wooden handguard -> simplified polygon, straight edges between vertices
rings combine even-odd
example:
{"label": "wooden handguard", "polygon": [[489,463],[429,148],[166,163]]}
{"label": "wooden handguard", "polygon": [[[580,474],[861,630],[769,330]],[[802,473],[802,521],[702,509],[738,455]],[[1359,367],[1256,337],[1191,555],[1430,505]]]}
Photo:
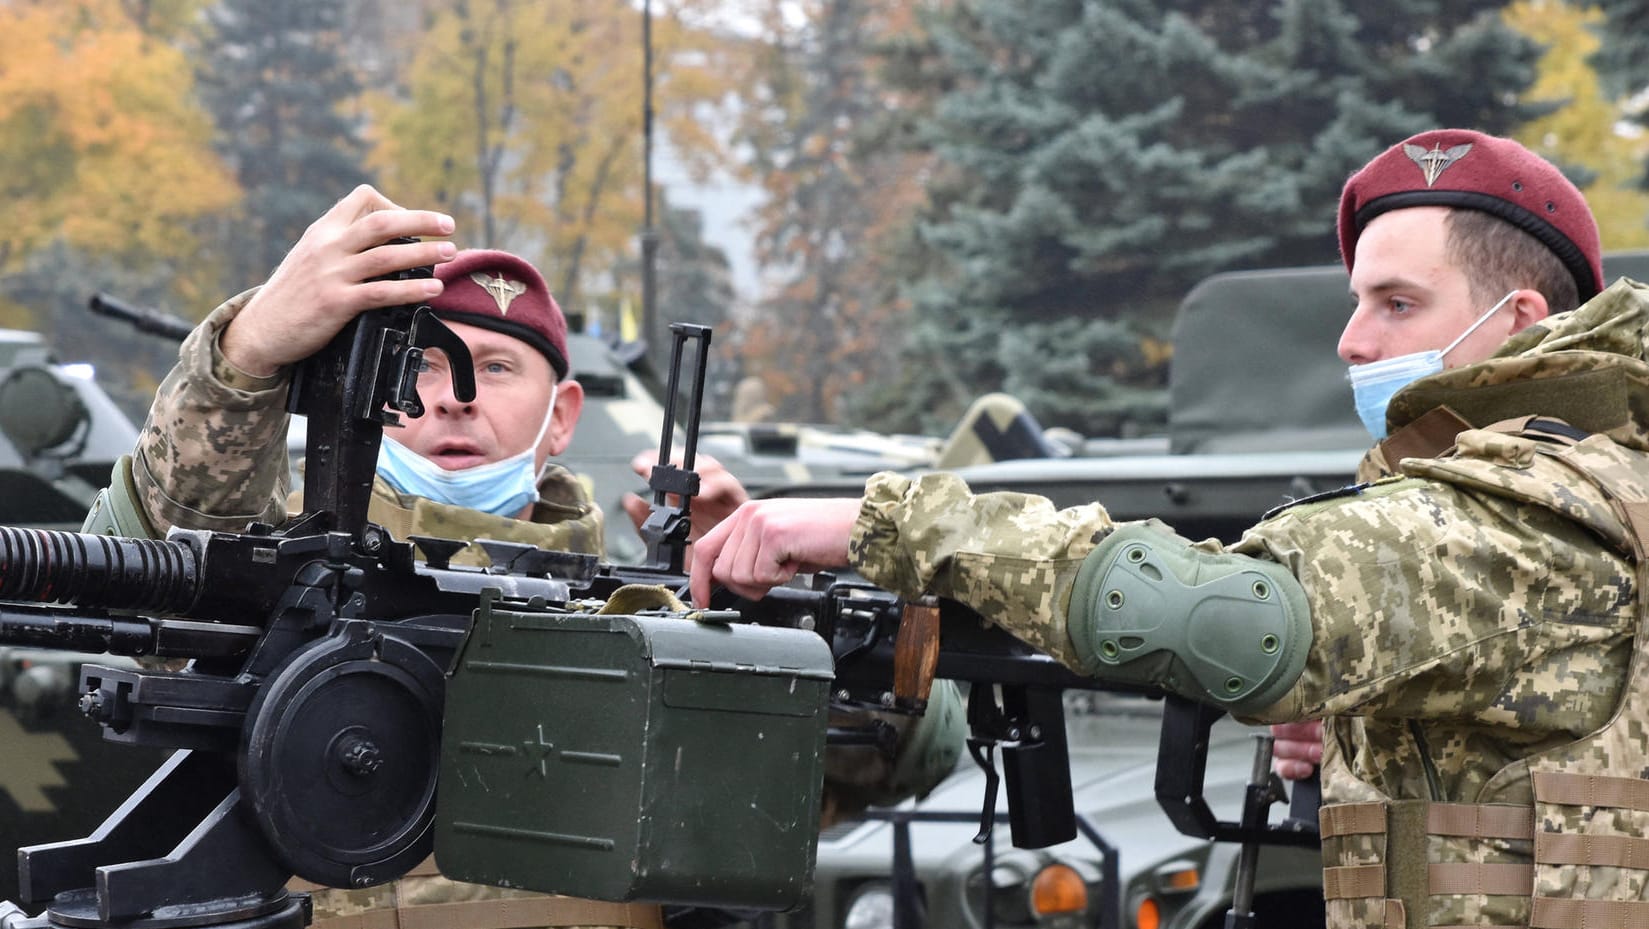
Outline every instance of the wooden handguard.
{"label": "wooden handguard", "polygon": [[921,712],[925,710],[934,678],[940,646],[940,610],[936,598],[926,597],[905,604],[895,642],[893,683],[896,706],[907,711]]}

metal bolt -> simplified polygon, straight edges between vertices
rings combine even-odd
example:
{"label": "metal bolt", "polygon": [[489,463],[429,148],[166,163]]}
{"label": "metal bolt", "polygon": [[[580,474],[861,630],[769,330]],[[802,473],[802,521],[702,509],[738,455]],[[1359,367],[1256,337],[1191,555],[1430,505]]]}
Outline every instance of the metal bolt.
{"label": "metal bolt", "polygon": [[847,702],[850,698],[849,690],[843,689],[838,689],[834,695],[834,699],[839,702]]}
{"label": "metal bolt", "polygon": [[881,705],[885,707],[892,707],[895,702],[895,695],[889,691],[884,691],[879,698]]}
{"label": "metal bolt", "polygon": [[816,618],[811,614],[803,614],[797,621],[798,628],[804,631],[813,631],[816,627]]}
{"label": "metal bolt", "polygon": [[102,693],[96,690],[92,690],[81,695],[78,702],[78,707],[81,713],[95,720],[101,720],[104,716],[104,701]]}
{"label": "metal bolt", "polygon": [[382,754],[376,745],[369,740],[353,736],[341,746],[340,761],[346,770],[358,776],[373,774],[383,763]]}

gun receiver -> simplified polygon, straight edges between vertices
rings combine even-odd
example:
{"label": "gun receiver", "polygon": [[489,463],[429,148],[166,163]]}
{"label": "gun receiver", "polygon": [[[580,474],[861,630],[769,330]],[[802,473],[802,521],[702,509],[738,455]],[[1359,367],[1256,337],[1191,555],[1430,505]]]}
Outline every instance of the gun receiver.
{"label": "gun receiver", "polygon": [[[825,705],[919,714],[935,677],[970,683],[971,750],[994,778],[994,750],[1001,746],[1014,842],[1033,848],[1075,836],[1061,691],[1116,688],[1075,675],[954,602],[903,603],[886,591],[823,574],[754,602],[725,596],[698,609],[634,608],[597,620],[591,613],[638,585],[683,589],[694,450],[710,330],[677,326],[671,392],[644,565],[602,565],[592,556],[486,541],[491,568],[453,566],[461,540],[393,538],[365,517],[383,426],[422,411],[416,385],[425,348],[446,350],[455,376],[472,370],[466,346],[422,306],[365,313],[295,374],[288,408],[310,417],[304,513],[287,523],[237,533],[175,530],[163,542],[0,527],[0,642],[190,661],[188,668],[84,669],[80,706],[113,740],[180,749],[89,838],[19,850],[22,898],[52,905],[35,918],[0,908],[0,929],[167,929],[235,923],[250,929],[298,929],[306,919],[302,902],[282,889],[291,874],[328,886],[364,886],[400,877],[437,844],[436,774],[444,765],[443,808],[477,789],[493,825],[455,818],[450,828],[501,847],[504,864],[481,867],[443,852],[442,867],[456,877],[618,899],[780,908],[800,902],[811,869]],[[1171,715],[1177,767],[1195,773],[1195,783],[1170,783],[1176,825],[1225,838],[1303,844],[1316,837],[1300,829],[1217,823],[1198,804],[1212,712]],[[612,811],[707,759],[703,807],[690,817]],[[686,340],[700,340],[684,469],[669,465],[676,387]],[[752,882],[735,812],[791,848]],[[537,831],[520,824],[548,808],[540,783],[588,775],[591,794],[573,793]],[[566,746],[607,724],[640,725],[634,745],[583,751]],[[654,831],[628,839],[570,829],[555,817],[593,810],[601,822]],[[836,742],[877,741],[874,728],[831,731]],[[489,699],[488,677],[514,687],[509,703]],[[637,793],[618,797],[615,772],[633,773]],[[477,772],[499,763],[511,782],[478,780]],[[533,665],[511,649],[523,641],[545,658]],[[483,737],[479,720],[506,726],[498,737]],[[494,869],[524,866],[531,884]],[[759,804],[740,789],[770,790]],[[478,708],[455,718],[454,701]]]}

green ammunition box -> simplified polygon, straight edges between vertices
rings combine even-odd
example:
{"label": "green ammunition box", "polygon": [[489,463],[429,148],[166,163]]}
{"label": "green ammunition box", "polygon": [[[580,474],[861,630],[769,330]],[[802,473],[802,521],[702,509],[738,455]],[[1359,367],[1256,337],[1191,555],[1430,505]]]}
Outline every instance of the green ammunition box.
{"label": "green ammunition box", "polygon": [[435,829],[436,859],[442,872],[453,879],[599,899],[786,909],[803,903],[812,882],[832,654],[820,637],[808,632],[740,624],[701,623],[676,615],[595,615],[485,601],[448,679]]}

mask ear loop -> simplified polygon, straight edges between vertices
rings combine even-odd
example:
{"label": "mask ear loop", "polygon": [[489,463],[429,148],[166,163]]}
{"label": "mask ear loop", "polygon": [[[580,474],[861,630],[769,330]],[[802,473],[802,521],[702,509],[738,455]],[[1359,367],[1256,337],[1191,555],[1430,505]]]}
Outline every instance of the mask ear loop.
{"label": "mask ear loop", "polygon": [[[549,404],[544,418],[535,438],[529,447],[530,451],[535,455],[539,445],[542,441],[555,414],[555,406],[558,395],[559,382],[554,382],[552,386]],[[547,455],[545,461],[536,470],[534,480],[535,485],[542,479],[551,463]]]}
{"label": "mask ear loop", "polygon": [[1503,297],[1479,317],[1458,337],[1442,350],[1439,357],[1445,357],[1455,348],[1478,329],[1520,291],[1515,289]]}

